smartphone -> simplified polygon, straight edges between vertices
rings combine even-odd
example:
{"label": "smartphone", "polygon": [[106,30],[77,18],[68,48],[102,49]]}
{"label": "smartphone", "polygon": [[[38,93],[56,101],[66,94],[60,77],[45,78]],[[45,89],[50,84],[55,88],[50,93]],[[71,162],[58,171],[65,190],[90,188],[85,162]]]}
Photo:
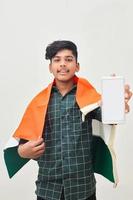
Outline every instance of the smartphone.
{"label": "smartphone", "polygon": [[105,124],[120,124],[125,122],[125,110],[124,93],[124,88],[125,82],[124,77],[120,76],[109,76],[105,77],[102,77],[101,81],[102,95],[102,122]]}

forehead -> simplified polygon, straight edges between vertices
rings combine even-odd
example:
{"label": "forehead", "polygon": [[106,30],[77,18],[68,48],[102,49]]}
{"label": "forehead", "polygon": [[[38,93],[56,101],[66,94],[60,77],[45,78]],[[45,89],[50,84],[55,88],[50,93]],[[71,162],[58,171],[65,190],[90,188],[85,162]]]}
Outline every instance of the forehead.
{"label": "forehead", "polygon": [[74,57],[74,56],[71,50],[65,49],[58,51],[54,57],[68,57],[69,56]]}

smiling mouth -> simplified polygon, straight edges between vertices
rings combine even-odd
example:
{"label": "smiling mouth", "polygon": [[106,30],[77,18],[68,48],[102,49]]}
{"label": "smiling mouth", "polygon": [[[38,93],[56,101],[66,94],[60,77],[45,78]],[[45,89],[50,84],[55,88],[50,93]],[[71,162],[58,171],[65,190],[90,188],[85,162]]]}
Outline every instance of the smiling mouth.
{"label": "smiling mouth", "polygon": [[67,70],[62,69],[64,70],[57,70],[57,73],[64,74],[68,73],[69,72],[68,68]]}

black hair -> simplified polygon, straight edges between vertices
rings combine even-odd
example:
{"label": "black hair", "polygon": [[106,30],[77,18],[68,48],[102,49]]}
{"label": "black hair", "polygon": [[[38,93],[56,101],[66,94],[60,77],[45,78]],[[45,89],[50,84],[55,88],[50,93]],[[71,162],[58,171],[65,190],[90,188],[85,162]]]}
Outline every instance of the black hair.
{"label": "black hair", "polygon": [[60,51],[64,49],[67,49],[72,51],[72,53],[76,59],[76,62],[78,57],[77,47],[72,41],[62,40],[58,40],[56,41],[55,41],[50,44],[46,47],[46,52],[45,57],[48,61],[48,59],[50,60]]}

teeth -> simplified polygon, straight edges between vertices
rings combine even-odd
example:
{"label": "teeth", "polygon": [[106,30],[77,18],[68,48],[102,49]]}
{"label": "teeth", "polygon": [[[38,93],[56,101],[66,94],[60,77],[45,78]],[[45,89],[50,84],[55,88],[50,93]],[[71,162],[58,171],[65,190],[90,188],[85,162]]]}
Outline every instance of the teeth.
{"label": "teeth", "polygon": [[69,72],[69,70],[58,70],[59,73],[65,73]]}

